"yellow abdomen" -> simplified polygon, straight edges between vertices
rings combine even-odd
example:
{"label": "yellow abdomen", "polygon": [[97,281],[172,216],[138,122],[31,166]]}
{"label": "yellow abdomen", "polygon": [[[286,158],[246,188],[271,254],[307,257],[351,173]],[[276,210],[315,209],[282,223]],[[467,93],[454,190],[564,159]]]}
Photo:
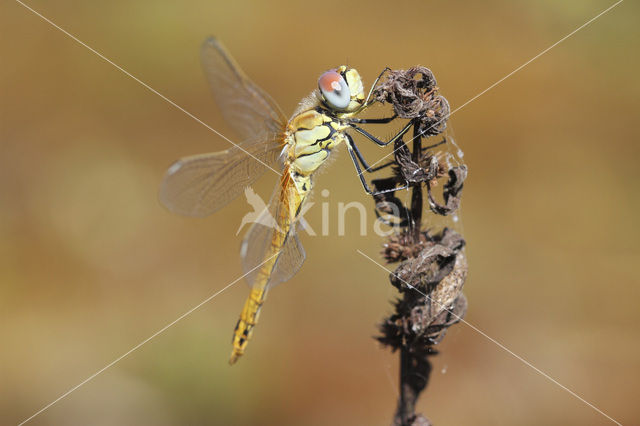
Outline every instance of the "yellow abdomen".
{"label": "yellow abdomen", "polygon": [[257,322],[261,307],[266,298],[270,279],[278,258],[281,253],[287,237],[311,189],[312,175],[328,157],[332,149],[345,138],[341,131],[346,127],[333,118],[315,110],[310,110],[301,113],[292,118],[287,127],[285,138],[288,148],[286,152],[285,165],[279,187],[279,197],[272,201],[279,203],[275,217],[277,228],[273,229],[270,244],[263,257],[264,263],[260,266],[250,294],[245,303],[234,332],[233,341],[233,348],[230,360],[231,365],[243,354]]}
{"label": "yellow abdomen", "polygon": [[266,298],[272,273],[290,230],[307,195],[298,191],[294,178],[294,174],[289,166],[285,166],[281,180],[278,200],[279,204],[275,219],[277,227],[273,228],[270,243],[264,255],[264,261],[259,268],[250,294],[246,301],[235,329],[232,342],[233,346],[230,362],[232,365],[244,353],[246,346],[252,335],[253,329],[257,323],[260,309]]}

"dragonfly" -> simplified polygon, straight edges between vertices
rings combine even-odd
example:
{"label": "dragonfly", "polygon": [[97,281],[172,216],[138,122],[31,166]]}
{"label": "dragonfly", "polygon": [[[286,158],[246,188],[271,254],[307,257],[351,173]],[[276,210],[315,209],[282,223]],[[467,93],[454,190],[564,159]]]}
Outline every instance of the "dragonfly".
{"label": "dragonfly", "polygon": [[300,212],[312,189],[316,172],[339,144],[346,144],[365,192],[374,195],[378,193],[370,188],[362,173],[375,171],[366,162],[348,131],[352,130],[383,147],[400,139],[411,128],[411,121],[388,141],[383,141],[361,128],[361,124],[391,122],[397,116],[361,119],[355,117],[371,105],[374,88],[386,70],[380,74],[365,98],[363,82],[357,70],[347,66],[340,66],[321,73],[315,90],[301,102],[288,120],[272,97],[250,80],[218,39],[210,36],[201,47],[201,61],[214,98],[228,124],[243,138],[242,142],[224,151],[191,156],[180,159],[168,168],[161,185],[160,200],[170,211],[187,216],[205,217],[219,210],[237,197],[269,168],[278,171],[280,178],[267,207],[249,229],[241,244],[241,257],[245,278],[251,289],[233,333],[230,364],[234,364],[244,353],[258,320],[259,313],[269,290],[278,284],[287,281],[298,272],[307,256],[298,234]]}

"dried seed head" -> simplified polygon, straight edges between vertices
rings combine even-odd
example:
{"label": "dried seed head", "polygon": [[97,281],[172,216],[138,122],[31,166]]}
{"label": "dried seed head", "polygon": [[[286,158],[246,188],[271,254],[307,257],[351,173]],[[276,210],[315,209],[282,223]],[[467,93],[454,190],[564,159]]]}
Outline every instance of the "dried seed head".
{"label": "dried seed head", "polygon": [[446,128],[446,123],[450,112],[450,108],[447,99],[437,94],[436,80],[432,72],[427,67],[417,66],[406,70],[398,70],[390,71],[386,79],[378,85],[374,93],[375,99],[380,102],[392,104],[395,112],[400,118],[417,119],[417,131],[424,136],[430,136],[442,133]]}
{"label": "dried seed head", "polygon": [[425,248],[427,244],[433,244],[433,239],[428,230],[423,231],[420,233],[418,241],[415,241],[415,236],[408,230],[406,229],[398,233],[391,235],[388,240],[383,246],[382,254],[388,263],[392,263],[406,260],[410,258],[414,258]]}
{"label": "dried seed head", "polygon": [[465,314],[467,305],[462,290],[467,274],[467,266],[466,257],[463,250],[464,244],[462,237],[453,230],[446,229],[440,234],[431,237],[427,232],[421,233],[420,243],[410,243],[410,237],[407,233],[399,234],[389,242],[394,244],[395,253],[403,253],[407,255],[390,278],[393,285],[403,293],[404,297],[395,303],[395,312],[383,322],[380,328],[382,335],[377,340],[394,349],[407,347],[414,351],[428,351],[431,346],[440,342],[449,326],[459,322]]}
{"label": "dried seed head", "polygon": [[463,186],[465,180],[467,176],[467,167],[464,165],[453,167],[448,171],[449,179],[443,188],[443,192],[444,206],[436,201],[432,194],[431,188],[435,183],[431,181],[427,183],[427,191],[429,206],[434,213],[441,215],[449,215],[457,211],[460,205]]}

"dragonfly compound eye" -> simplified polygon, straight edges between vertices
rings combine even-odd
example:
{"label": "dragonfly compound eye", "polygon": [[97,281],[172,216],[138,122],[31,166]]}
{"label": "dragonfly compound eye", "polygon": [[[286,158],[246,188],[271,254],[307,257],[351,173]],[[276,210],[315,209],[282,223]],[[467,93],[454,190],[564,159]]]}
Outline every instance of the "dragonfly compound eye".
{"label": "dragonfly compound eye", "polygon": [[327,105],[332,108],[340,110],[347,108],[351,100],[351,95],[349,87],[346,81],[339,73],[334,70],[329,70],[321,75],[318,81],[319,89]]}

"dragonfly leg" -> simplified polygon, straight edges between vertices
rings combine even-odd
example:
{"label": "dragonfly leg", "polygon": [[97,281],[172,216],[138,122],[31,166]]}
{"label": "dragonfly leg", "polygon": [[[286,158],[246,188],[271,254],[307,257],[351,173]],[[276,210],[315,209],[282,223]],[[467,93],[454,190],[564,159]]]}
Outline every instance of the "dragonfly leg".
{"label": "dragonfly leg", "polygon": [[364,171],[369,172],[369,173],[373,172],[372,168],[368,164],[364,158],[362,154],[353,140],[349,135],[347,135],[348,143],[350,148],[350,152],[352,150],[355,154],[360,163],[364,169]]}
{"label": "dragonfly leg", "polygon": [[[396,160],[391,160],[387,162],[375,167],[366,166],[364,162],[363,165],[365,167],[365,171],[370,172],[375,172],[381,170],[394,164]],[[439,142],[422,148],[422,153],[428,150],[444,144],[447,142],[444,138],[443,140]],[[364,161],[360,152],[355,144],[353,146],[356,153],[363,163]]]}
{"label": "dragonfly leg", "polygon": [[394,114],[393,116],[385,118],[362,119],[353,118],[348,120],[350,123],[365,124],[385,124],[390,122],[396,118],[397,118],[397,114]]}
{"label": "dragonfly leg", "polygon": [[387,71],[391,71],[389,67],[385,67],[376,79],[372,85],[367,97],[361,108],[362,109],[363,109],[369,106],[369,103],[375,89],[379,81],[382,77]]}
{"label": "dragonfly leg", "polygon": [[350,124],[351,128],[352,128],[356,131],[375,143],[380,146],[386,146],[395,142],[403,136],[413,125],[413,121],[409,121],[397,134],[388,141],[384,142],[369,133],[363,129],[359,127],[354,124]]}
{"label": "dragonfly leg", "polygon": [[[363,174],[364,171],[371,172],[387,166],[393,164],[393,161],[383,166],[373,169],[367,164],[350,135],[346,135],[347,137],[348,145],[347,143],[348,150],[364,189],[368,194],[373,196],[396,191],[408,188],[409,184],[407,182],[404,186],[391,188],[379,191],[375,191],[370,188]],[[361,168],[364,167],[364,170]]]}

